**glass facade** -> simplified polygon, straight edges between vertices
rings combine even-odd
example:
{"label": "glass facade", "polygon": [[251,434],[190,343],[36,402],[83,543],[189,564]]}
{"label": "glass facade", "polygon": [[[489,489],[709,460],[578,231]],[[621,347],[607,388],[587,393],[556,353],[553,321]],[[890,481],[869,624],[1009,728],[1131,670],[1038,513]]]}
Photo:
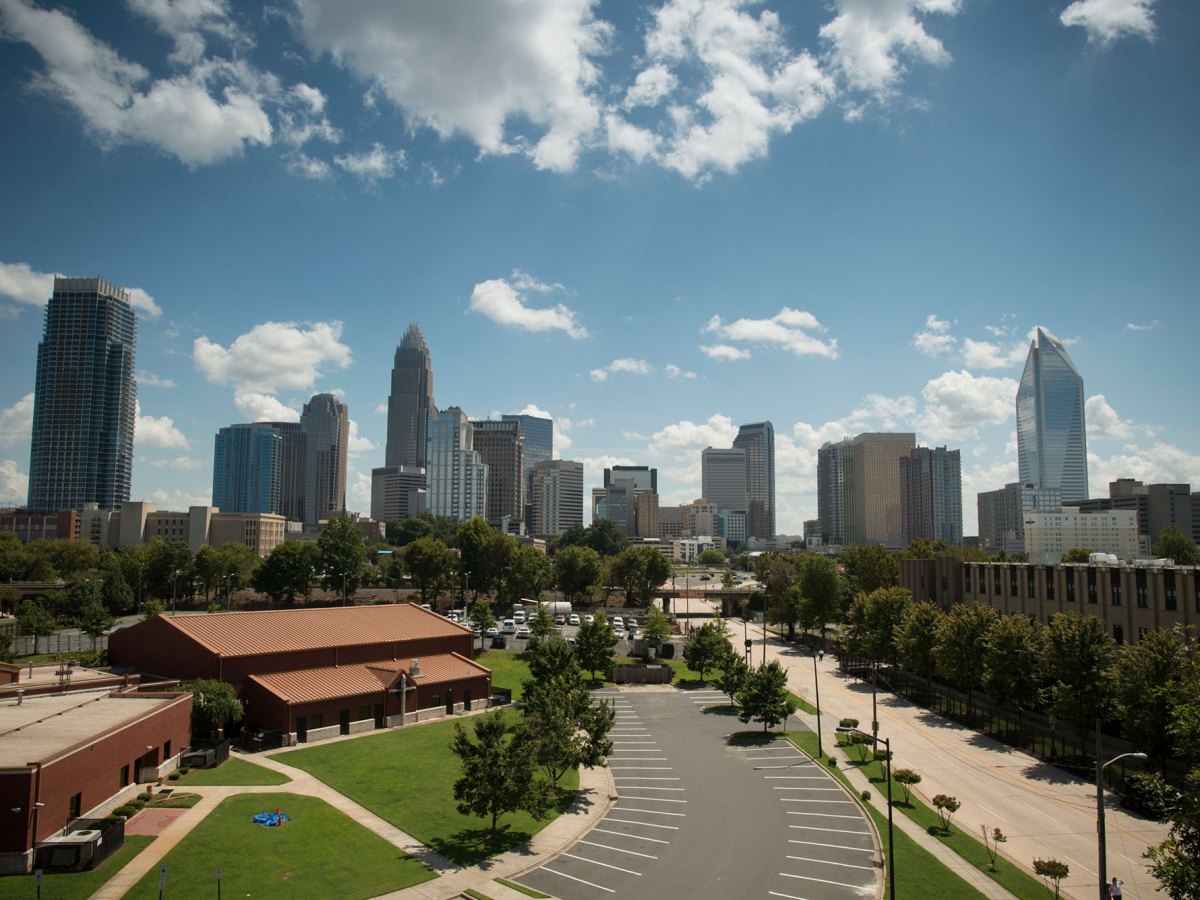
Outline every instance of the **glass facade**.
{"label": "glass facade", "polygon": [[1036,340],[1031,346],[1016,398],[1016,415],[1020,482],[1033,484],[1040,488],[1060,489],[1063,503],[1088,499],[1088,486],[1083,381],[1061,342],[1039,326]]}
{"label": "glass facade", "polygon": [[733,448],[742,449],[746,452],[747,528],[748,537],[768,540],[774,537],[776,528],[774,431],[771,421],[743,424],[733,442]]}
{"label": "glass facade", "polygon": [[385,466],[427,467],[428,431],[430,418],[434,411],[432,370],[429,349],[418,326],[411,323],[396,350],[391,377],[391,389],[388,401],[388,427],[385,454]]}
{"label": "glass facade", "polygon": [[[553,460],[553,419],[524,414],[506,414],[501,416],[501,421],[519,423],[524,445],[524,503],[528,506],[533,505],[533,475],[535,466],[540,462]],[[526,516],[526,521],[531,523],[533,512],[529,509]]]}
{"label": "glass facade", "polygon": [[284,438],[270,423],[249,424],[237,424],[220,429],[215,439],[214,454],[212,504],[222,512],[280,514],[281,508],[282,473]]}
{"label": "glass facade", "polygon": [[38,347],[32,432],[28,504],[30,512],[40,514],[81,509],[86,502],[107,510],[116,509],[130,497],[136,411],[135,353],[136,320],[127,291],[100,278],[56,278],[52,295],[45,310],[43,338]]}
{"label": "glass facade", "polygon": [[345,513],[349,426],[348,407],[331,394],[316,394],[304,407],[301,418],[301,429],[305,436],[305,469],[303,511],[305,524],[313,524]]}

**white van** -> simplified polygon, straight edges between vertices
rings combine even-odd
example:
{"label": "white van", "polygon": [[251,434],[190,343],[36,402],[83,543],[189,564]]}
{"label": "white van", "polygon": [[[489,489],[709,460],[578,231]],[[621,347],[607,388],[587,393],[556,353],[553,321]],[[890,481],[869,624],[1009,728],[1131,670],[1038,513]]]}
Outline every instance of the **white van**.
{"label": "white van", "polygon": [[526,618],[525,609],[519,608],[514,610],[512,619],[517,626],[526,624]]}
{"label": "white van", "polygon": [[516,624],[512,618],[503,620],[501,633],[507,635],[515,634],[516,630]]}

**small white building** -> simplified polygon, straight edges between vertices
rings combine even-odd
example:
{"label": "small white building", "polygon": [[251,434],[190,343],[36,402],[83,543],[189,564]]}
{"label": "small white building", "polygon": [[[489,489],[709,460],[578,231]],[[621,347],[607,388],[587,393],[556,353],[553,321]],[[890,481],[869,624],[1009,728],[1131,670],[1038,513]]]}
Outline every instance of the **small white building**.
{"label": "small white building", "polygon": [[671,558],[674,563],[693,564],[697,561],[699,555],[706,550],[715,549],[724,552],[726,545],[725,539],[718,536],[703,535],[690,538],[679,539],[671,542]]}
{"label": "small white building", "polygon": [[1025,548],[1030,563],[1048,565],[1058,563],[1066,552],[1074,548],[1088,548],[1094,553],[1112,554],[1123,560],[1133,560],[1139,556],[1140,549],[1136,510],[1113,510],[1098,512],[1082,512],[1067,508],[1061,511],[1028,513],[1024,518]]}

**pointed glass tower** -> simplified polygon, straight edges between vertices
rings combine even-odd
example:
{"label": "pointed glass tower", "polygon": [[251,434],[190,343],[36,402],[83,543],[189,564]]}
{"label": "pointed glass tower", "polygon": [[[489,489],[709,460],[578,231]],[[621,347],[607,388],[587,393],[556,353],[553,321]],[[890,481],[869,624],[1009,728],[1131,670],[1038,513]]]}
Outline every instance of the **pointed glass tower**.
{"label": "pointed glass tower", "polygon": [[414,323],[409,326],[395,353],[388,404],[388,426],[385,456],[385,467],[404,466],[426,467],[428,431],[430,416],[434,409],[432,372],[429,349],[419,327]]}
{"label": "pointed glass tower", "polygon": [[1062,502],[1088,499],[1088,483],[1083,381],[1061,342],[1044,328],[1038,327],[1036,339],[1031,346],[1016,398],[1016,415],[1020,482],[1044,489],[1060,489]]}

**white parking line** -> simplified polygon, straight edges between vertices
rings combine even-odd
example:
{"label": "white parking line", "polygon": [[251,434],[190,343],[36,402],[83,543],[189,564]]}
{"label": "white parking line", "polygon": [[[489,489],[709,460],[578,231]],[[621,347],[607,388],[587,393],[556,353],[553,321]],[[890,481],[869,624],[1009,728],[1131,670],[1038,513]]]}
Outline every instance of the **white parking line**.
{"label": "white parking line", "polygon": [[672,781],[677,781],[682,780],[678,777],[652,776],[621,776],[629,780],[642,780],[661,781],[665,780]]}
{"label": "white parking line", "polygon": [[[636,758],[617,760],[617,762],[649,762],[668,761],[668,757],[638,757]],[[662,752],[660,751],[613,751],[616,752]],[[610,755],[609,759],[611,760],[612,756]]]}
{"label": "white parking line", "polygon": [[[678,817],[685,817],[687,814],[655,810],[615,806],[612,808],[616,811],[627,812],[643,812],[641,813]],[[632,799],[642,799],[640,798],[629,798]]]}
{"label": "white parking line", "polygon": [[[771,766],[757,766],[753,767],[755,771],[763,770],[786,769],[791,769],[804,767],[806,765],[802,763],[800,764],[770,765]],[[764,759],[768,759],[771,757],[761,758]]]}
{"label": "white parking line", "polygon": [[869,871],[873,871],[873,867],[842,863],[826,860],[810,858],[788,855],[786,858],[799,861],[804,861],[831,865]]}
{"label": "white parking line", "polygon": [[774,896],[782,898],[786,898],[786,900],[806,900],[808,899],[797,896],[774,891],[768,891],[769,896]]}
{"label": "white parking line", "polygon": [[819,803],[848,804],[853,804],[853,801],[847,800],[817,799],[785,798],[780,798],[780,802]]}
{"label": "white parking line", "polygon": [[805,880],[857,889],[861,889],[864,885],[846,883],[800,875],[780,872],[780,876]]}
{"label": "white parking line", "polygon": [[567,874],[553,869],[543,865],[542,870],[598,889],[611,893],[616,893],[615,890]]}
{"label": "white parking line", "polygon": [[603,844],[584,839],[580,839],[578,843],[610,850],[617,852],[633,855],[645,858],[657,860],[657,856]]}
{"label": "white parking line", "polygon": [[[748,757],[744,759],[751,761],[773,760],[777,760],[781,757],[774,757],[769,756],[765,757]],[[769,767],[755,767],[758,768],[771,768]]]}
{"label": "white parking line", "polygon": [[681,787],[666,787],[637,785],[639,786],[628,786],[627,790],[660,791],[682,792],[686,790]]}
{"label": "white parking line", "polygon": [[621,819],[610,816],[606,817],[605,821],[612,821],[662,829],[679,830],[678,826],[661,825],[652,823]]}
{"label": "white parking line", "polygon": [[977,804],[979,807],[990,814],[995,816],[1002,821],[1007,821],[1006,819],[988,808],[982,804]]}
{"label": "white parking line", "polygon": [[808,841],[802,841],[789,838],[788,842],[802,845],[817,846],[842,850],[863,852],[870,853],[874,852],[873,848],[863,848],[840,845]]}
{"label": "white parking line", "polygon": [[750,748],[735,748],[735,752],[745,752],[768,751],[772,750],[779,751],[779,750],[793,752],[791,747],[752,747]]}
{"label": "white parking line", "polygon": [[666,840],[630,834],[625,832],[613,831],[597,827],[592,829],[593,832],[597,832],[630,838],[641,841],[646,841],[663,844],[669,844],[670,842]]}
{"label": "white parking line", "polygon": [[[768,775],[763,777],[768,780],[790,780],[811,779],[819,777],[824,780],[825,776],[792,776]],[[756,769],[761,768],[771,768],[769,767],[755,767]],[[797,767],[783,767],[786,768],[799,768]]]}
{"label": "white parking line", "polygon": [[[687,803],[687,800],[668,798],[631,796],[623,791],[621,795],[624,799],[633,800],[637,800],[641,802],[660,802],[683,803]],[[625,790],[639,790],[636,788],[629,788]]]}
{"label": "white parking line", "polygon": [[607,767],[612,771],[650,771],[672,771],[674,767],[640,766],[611,766]]}
{"label": "white parking line", "polygon": [[786,814],[801,816],[811,816],[832,818],[847,819],[861,820],[861,816],[833,814],[805,812],[795,811],[788,810]]}
{"label": "white parking line", "polygon": [[861,835],[862,836],[869,836],[871,832],[863,830],[853,830],[829,828],[813,825],[789,825],[788,828],[829,833]]}
{"label": "white parking line", "polygon": [[622,867],[601,862],[573,854],[564,852],[561,856],[567,857],[607,868],[633,875],[639,876],[643,873],[627,869]]}

